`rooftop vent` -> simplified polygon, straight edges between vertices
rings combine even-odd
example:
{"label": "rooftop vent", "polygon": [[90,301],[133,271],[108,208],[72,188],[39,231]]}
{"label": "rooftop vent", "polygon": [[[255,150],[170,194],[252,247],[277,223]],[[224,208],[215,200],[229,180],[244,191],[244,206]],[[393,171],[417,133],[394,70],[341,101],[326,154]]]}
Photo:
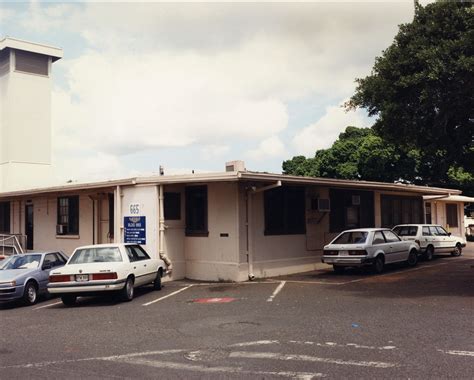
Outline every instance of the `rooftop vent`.
{"label": "rooftop vent", "polygon": [[234,161],[226,162],[225,167],[226,172],[233,172],[242,171],[246,171],[244,161],[238,160]]}

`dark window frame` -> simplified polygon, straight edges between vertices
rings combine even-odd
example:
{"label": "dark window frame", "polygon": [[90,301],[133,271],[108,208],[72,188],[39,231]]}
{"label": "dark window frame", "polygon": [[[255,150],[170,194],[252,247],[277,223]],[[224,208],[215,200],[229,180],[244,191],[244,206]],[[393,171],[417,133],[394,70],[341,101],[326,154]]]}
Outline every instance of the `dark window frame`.
{"label": "dark window frame", "polygon": [[382,194],[380,198],[381,222],[382,227],[387,228],[391,228],[394,226],[402,224],[421,224],[424,222],[423,203],[422,197]]}
{"label": "dark window frame", "polygon": [[209,237],[208,224],[208,190],[207,185],[199,185],[197,186],[187,186],[185,189],[185,235],[191,237]]}
{"label": "dark window frame", "polygon": [[[457,228],[459,227],[458,218],[458,205],[454,203],[446,203],[446,220],[447,226],[448,224],[450,228]],[[450,222],[454,222],[453,224]]]}
{"label": "dark window frame", "polygon": [[268,236],[275,235],[297,235],[306,234],[306,202],[305,187],[299,186],[281,186],[264,192],[264,225],[265,223],[264,235]]}
{"label": "dark window frame", "polygon": [[57,225],[64,225],[67,231],[60,235],[79,235],[79,196],[63,196],[57,198]]}

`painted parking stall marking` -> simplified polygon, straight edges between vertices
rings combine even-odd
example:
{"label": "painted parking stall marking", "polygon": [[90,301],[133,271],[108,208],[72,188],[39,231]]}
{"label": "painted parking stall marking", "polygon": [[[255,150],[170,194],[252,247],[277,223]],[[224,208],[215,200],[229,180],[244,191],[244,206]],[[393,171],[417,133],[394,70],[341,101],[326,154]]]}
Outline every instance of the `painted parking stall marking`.
{"label": "painted parking stall marking", "polygon": [[156,303],[173,296],[182,292],[192,287],[194,285],[189,285],[185,287],[178,290],[167,295],[154,300],[146,303],[142,304],[142,306],[148,306],[152,304]]}
{"label": "painted parking stall marking", "polygon": [[33,309],[33,310],[37,310],[47,308],[52,306],[56,306],[57,305],[62,304],[62,301],[58,301],[60,302],[56,302],[49,304],[40,306]]}
{"label": "painted parking stall marking", "polygon": [[219,298],[215,297],[216,298],[200,298],[192,300],[193,303],[204,304],[226,303],[228,303],[232,302],[236,300],[236,298],[228,297],[223,297]]}
{"label": "painted parking stall marking", "polygon": [[267,302],[272,302],[279,292],[282,290],[286,283],[286,281],[281,281],[280,283],[272,294],[267,300]]}

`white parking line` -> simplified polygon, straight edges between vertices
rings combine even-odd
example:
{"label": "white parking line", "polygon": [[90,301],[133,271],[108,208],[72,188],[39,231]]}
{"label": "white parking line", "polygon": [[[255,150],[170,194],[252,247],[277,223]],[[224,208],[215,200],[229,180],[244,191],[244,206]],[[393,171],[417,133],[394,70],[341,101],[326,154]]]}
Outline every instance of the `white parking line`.
{"label": "white parking line", "polygon": [[293,341],[289,341],[289,343],[301,345],[312,345],[320,347],[326,347],[349,348],[366,349],[375,350],[392,350],[398,348],[395,346],[372,346],[362,345],[354,343],[339,344],[334,342],[327,342],[323,343],[308,341],[297,341],[291,340]]}
{"label": "white parking line", "polygon": [[162,368],[178,370],[186,370],[195,372],[212,373],[218,373],[247,375],[272,376],[278,376],[308,380],[317,377],[325,377],[325,375],[321,373],[295,372],[281,371],[253,371],[245,370],[241,367],[230,367],[222,366],[210,367],[206,365],[201,365],[182,363],[158,361],[157,360],[137,359],[121,361],[123,363],[137,365],[143,365],[158,368]]}
{"label": "white parking line", "polygon": [[474,352],[472,351],[467,351],[451,350],[444,351],[446,350],[444,350],[439,349],[437,350],[446,354],[464,356],[470,356],[474,357]]}
{"label": "white parking line", "polygon": [[385,362],[370,361],[366,361],[344,360],[340,359],[324,358],[306,355],[288,354],[284,354],[269,352],[231,352],[229,356],[233,358],[262,359],[272,359],[286,361],[297,361],[318,362],[341,365],[347,365],[380,368],[390,368],[398,366],[397,364]]}
{"label": "white parking line", "polygon": [[176,291],[152,301],[146,303],[141,306],[148,306],[155,303],[170,297],[175,295],[193,286],[194,285],[190,285]]}
{"label": "white parking line", "polygon": [[282,289],[284,286],[286,282],[287,281],[281,281],[280,283],[272,294],[267,300],[267,302],[272,302],[273,300],[276,296]]}
{"label": "white parking line", "polygon": [[57,305],[62,304],[62,301],[58,301],[60,302],[54,302],[56,303],[49,304],[34,308],[33,310],[37,310],[41,309],[46,308]]}

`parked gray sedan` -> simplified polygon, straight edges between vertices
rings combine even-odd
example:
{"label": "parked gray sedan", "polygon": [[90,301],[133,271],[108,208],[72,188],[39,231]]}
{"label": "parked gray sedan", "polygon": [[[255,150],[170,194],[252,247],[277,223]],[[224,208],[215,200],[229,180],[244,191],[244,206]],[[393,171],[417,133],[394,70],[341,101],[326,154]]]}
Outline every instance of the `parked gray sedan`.
{"label": "parked gray sedan", "polygon": [[39,295],[47,293],[47,287],[50,270],[65,265],[67,258],[63,252],[53,251],[55,252],[38,252],[11,256],[5,259],[0,262],[0,302],[13,301],[21,298],[26,304],[31,305],[36,303]]}

